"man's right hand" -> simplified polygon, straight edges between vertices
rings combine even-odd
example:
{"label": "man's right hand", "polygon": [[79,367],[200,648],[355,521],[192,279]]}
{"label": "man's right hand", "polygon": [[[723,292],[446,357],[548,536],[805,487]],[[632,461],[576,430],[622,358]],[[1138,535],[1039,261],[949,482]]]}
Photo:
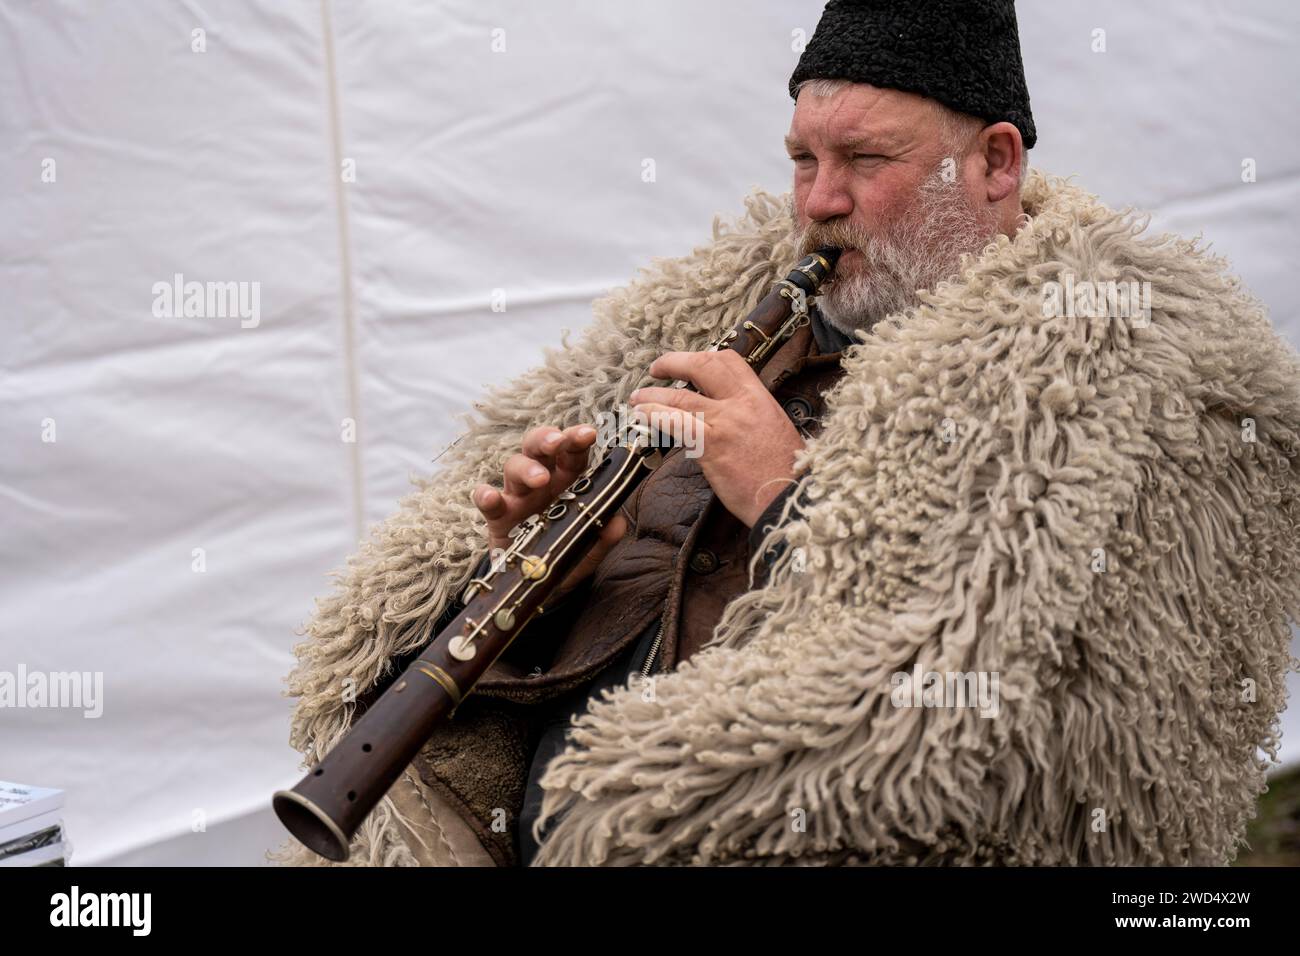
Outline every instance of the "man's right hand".
{"label": "man's right hand", "polygon": [[[596,438],[596,429],[590,425],[576,425],[562,431],[557,427],[541,426],[525,434],[521,452],[508,459],[503,470],[503,489],[499,490],[487,484],[478,484],[473,493],[473,501],[487,520],[489,543],[492,549],[507,548],[513,543],[507,532],[530,516],[545,511],[561,492],[567,489],[588,466],[589,450]],[[606,523],[596,544],[558,588],[551,600],[562,597],[590,576],[608,551],[624,536],[628,527],[627,519],[620,512]]]}

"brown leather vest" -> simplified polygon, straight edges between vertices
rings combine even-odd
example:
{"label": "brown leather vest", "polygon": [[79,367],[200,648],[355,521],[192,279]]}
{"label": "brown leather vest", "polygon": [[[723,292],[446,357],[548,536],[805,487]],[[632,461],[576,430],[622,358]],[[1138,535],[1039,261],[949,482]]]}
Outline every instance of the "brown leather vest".
{"label": "brown leather vest", "polygon": [[[697,460],[676,446],[624,506],[630,530],[595,569],[586,599],[570,627],[522,633],[508,652],[491,667],[455,715],[432,736],[418,760],[422,778],[455,805],[499,864],[515,863],[509,833],[491,829],[495,809],[504,808],[513,816],[521,806],[536,729],[525,706],[549,700],[587,684],[644,632],[657,617],[664,615],[663,645],[656,673],[671,669],[694,654],[709,639],[728,602],[748,590],[749,528],[724,508],[713,493]],[[842,374],[841,353],[819,355],[810,328],[799,329],[759,375],[806,438],[819,432],[824,394]]]}

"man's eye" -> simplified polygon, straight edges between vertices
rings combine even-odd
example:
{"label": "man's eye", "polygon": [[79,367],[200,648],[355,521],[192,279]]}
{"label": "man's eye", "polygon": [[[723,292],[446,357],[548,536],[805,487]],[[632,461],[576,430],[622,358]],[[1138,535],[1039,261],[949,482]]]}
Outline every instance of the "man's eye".
{"label": "man's eye", "polygon": [[804,153],[793,155],[790,157],[793,162],[800,162],[810,161],[814,158],[811,155]]}
{"label": "man's eye", "polygon": [[879,154],[866,154],[858,153],[853,156],[854,160],[861,160],[866,159],[870,160],[883,158],[883,156]]}

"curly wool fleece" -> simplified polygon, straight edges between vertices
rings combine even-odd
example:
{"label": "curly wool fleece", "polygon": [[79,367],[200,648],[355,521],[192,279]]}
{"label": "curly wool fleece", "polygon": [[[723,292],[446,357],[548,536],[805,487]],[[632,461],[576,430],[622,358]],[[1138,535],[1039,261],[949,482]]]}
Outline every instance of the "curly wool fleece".
{"label": "curly wool fleece", "polygon": [[[729,604],[708,647],[644,690],[623,688],[594,703],[544,777],[543,821],[554,817],[537,864],[761,864],[810,863],[1221,864],[1234,858],[1275,748],[1290,659],[1288,622],[1300,615],[1300,358],[1272,329],[1260,304],[1196,241],[1145,236],[1146,222],[1107,208],[1070,183],[1032,170],[1022,195],[1028,219],[1014,238],[999,236],[952,281],[926,293],[919,308],[889,317],[844,354],[845,374],[828,394],[823,430],[796,459],[801,488],[765,544],[787,544],[766,583]],[[646,382],[645,367],[665,349],[696,349],[751,308],[794,257],[789,200],[756,192],[744,219],[689,256],[665,262],[595,305],[596,318],[578,345],[547,351],[545,364],[490,392],[444,470],[422,483],[352,559],[335,595],[320,603],[289,685],[298,702],[291,741],[312,760],[327,752],[350,723],[338,681],[352,676],[361,692],[382,674],[390,657],[427,641],[430,624],[458,593],[486,548],[483,523],[469,496],[476,482],[493,482],[529,427],[590,421]],[[352,847],[354,864],[416,863],[406,825],[446,834],[407,773],[367,821]],[[1043,308],[1045,284],[1070,280],[1151,282],[1150,324]],[[996,673],[1000,695],[996,718],[971,707],[895,707],[893,676],[899,673]],[[281,852],[284,862],[321,862],[295,847]]]}

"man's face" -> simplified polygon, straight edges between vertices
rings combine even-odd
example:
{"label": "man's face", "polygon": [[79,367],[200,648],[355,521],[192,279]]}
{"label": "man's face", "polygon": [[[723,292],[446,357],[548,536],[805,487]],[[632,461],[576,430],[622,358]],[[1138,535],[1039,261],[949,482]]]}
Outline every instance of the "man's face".
{"label": "man's face", "polygon": [[996,234],[996,215],[973,190],[967,191],[958,144],[945,142],[941,112],[934,103],[917,95],[855,83],[826,98],[801,90],[786,144],[794,165],[794,209],[797,240],[803,253],[824,244],[844,248],[833,280],[819,302],[826,321],[846,332],[869,327],[888,313],[916,304],[916,290],[926,289],[957,271],[961,253],[977,251]]}

